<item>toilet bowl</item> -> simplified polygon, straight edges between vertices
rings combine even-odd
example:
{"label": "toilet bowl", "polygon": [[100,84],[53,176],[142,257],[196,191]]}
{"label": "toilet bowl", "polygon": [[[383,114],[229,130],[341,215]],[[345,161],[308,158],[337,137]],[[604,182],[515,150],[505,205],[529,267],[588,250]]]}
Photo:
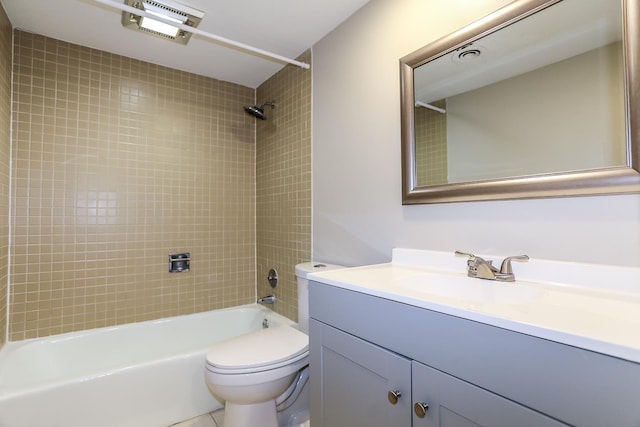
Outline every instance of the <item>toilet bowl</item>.
{"label": "toilet bowl", "polygon": [[224,427],[248,427],[252,426],[279,427],[275,401],[292,383],[300,370],[308,366],[308,336],[295,328],[287,325],[281,325],[240,336],[220,343],[210,349],[206,358],[205,382],[213,394],[225,401]]}
{"label": "toilet bowl", "polygon": [[298,290],[298,327],[283,325],[267,328],[224,341],[210,348],[206,358],[205,380],[212,393],[225,402],[224,427],[284,427],[309,425],[308,410],[308,391],[305,386],[308,379],[308,276],[315,272],[344,268],[338,265],[307,262],[295,266]]}

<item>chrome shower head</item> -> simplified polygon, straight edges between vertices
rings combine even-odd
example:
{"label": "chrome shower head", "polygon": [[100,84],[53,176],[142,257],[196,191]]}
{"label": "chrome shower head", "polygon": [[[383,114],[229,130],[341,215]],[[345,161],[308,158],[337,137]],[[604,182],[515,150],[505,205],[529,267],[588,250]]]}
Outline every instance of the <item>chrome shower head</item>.
{"label": "chrome shower head", "polygon": [[262,106],[245,106],[244,109],[247,113],[259,119],[264,120],[267,118],[264,114],[264,110],[260,107]]}
{"label": "chrome shower head", "polygon": [[257,118],[262,120],[266,120],[266,117],[264,113],[264,107],[267,106],[271,106],[272,110],[276,105],[275,101],[270,101],[260,105],[248,106],[244,107],[245,112]]}

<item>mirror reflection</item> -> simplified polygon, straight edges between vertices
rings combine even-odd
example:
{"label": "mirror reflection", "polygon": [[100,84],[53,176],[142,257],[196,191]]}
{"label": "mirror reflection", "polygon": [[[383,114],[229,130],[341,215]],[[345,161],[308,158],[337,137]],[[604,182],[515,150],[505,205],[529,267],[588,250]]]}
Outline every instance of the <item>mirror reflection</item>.
{"label": "mirror reflection", "polygon": [[[551,175],[557,178],[567,174],[614,169],[628,169],[631,164],[628,136],[625,61],[623,35],[623,11],[621,0],[594,0],[587,6],[579,0],[558,1],[520,1],[513,11],[499,11],[484,31],[475,25],[446,37],[401,60],[411,68],[406,72],[412,80],[412,102],[403,101],[403,126],[412,129],[403,129],[404,149],[412,164],[405,168],[405,195],[417,189],[433,188],[447,192],[447,185],[505,180],[514,180]],[[503,198],[497,193],[485,199]],[[518,21],[513,15],[526,15]]]}

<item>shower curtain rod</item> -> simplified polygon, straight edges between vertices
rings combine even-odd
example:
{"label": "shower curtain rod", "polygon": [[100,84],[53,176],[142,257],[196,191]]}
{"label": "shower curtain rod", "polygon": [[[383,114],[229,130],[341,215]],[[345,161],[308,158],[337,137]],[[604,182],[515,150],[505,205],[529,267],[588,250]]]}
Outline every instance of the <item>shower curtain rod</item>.
{"label": "shower curtain rod", "polygon": [[165,18],[150,14],[143,10],[110,0],[95,0],[96,2],[113,7],[122,11],[131,13],[135,15],[149,18],[160,21],[178,28],[181,30],[232,46],[236,47],[279,61],[287,63],[306,69],[310,68],[309,64],[292,59],[273,53],[242,43],[206,32],[190,26],[179,24]]}
{"label": "shower curtain rod", "polygon": [[415,102],[416,106],[419,106],[436,111],[443,114],[446,114],[446,110],[442,108],[426,103],[419,101],[417,101]]}

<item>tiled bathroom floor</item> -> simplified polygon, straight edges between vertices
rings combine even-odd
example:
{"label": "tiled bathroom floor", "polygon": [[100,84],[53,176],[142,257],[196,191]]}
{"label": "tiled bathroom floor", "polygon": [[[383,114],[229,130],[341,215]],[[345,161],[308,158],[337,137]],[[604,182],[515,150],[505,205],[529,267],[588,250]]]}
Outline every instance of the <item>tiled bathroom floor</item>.
{"label": "tiled bathroom floor", "polygon": [[224,415],[224,411],[222,408],[221,410],[207,414],[203,415],[175,424],[169,427],[222,427],[223,423]]}

